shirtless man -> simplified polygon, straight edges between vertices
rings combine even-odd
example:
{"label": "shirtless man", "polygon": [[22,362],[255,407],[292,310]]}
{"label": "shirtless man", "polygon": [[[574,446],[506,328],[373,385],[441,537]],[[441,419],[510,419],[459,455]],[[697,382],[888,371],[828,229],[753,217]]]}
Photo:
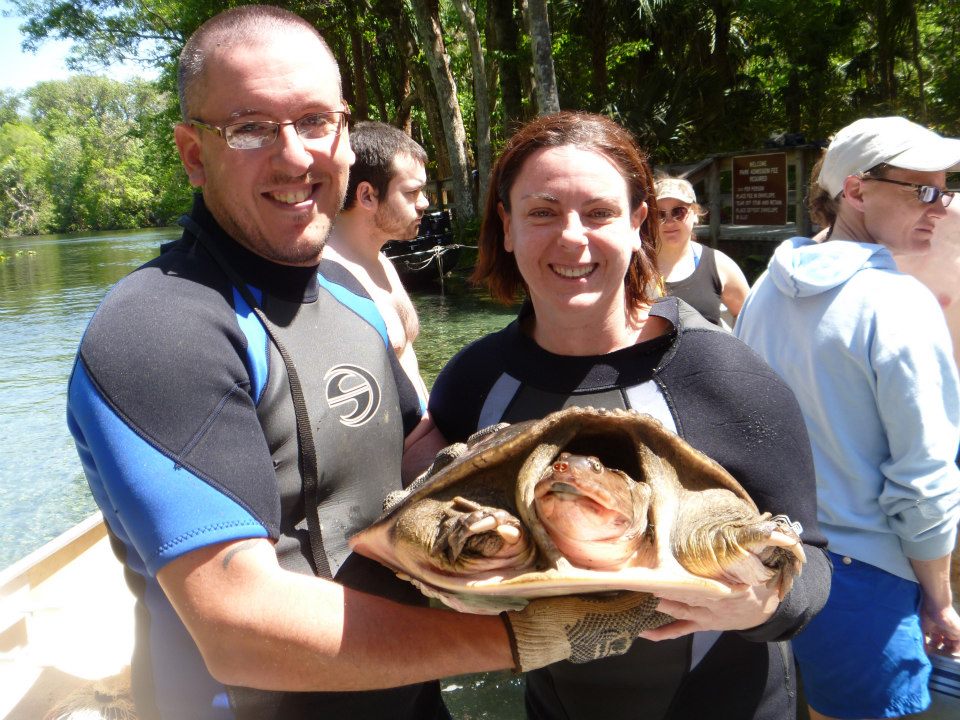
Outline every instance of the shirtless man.
{"label": "shirtless man", "polygon": [[350,141],[356,160],[351,170],[345,203],[324,251],[324,258],[340,263],[354,275],[374,300],[386,324],[389,340],[401,363],[420,396],[422,406],[426,405],[427,389],[420,375],[413,344],[419,333],[419,321],[414,307],[393,265],[381,250],[388,241],[412,239],[417,236],[421,218],[429,203],[423,191],[426,181],[425,165],[427,157],[422,147],[399,129],[380,122],[359,122],[351,130]]}

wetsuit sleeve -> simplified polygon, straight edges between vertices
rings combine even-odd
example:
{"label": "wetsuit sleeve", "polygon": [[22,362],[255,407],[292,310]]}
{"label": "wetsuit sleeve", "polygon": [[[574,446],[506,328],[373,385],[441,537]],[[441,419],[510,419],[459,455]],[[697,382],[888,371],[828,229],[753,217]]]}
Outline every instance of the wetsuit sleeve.
{"label": "wetsuit sleeve", "polygon": [[812,453],[803,417],[794,394],[758,355],[737,339],[721,331],[697,329],[684,333],[680,343],[682,349],[662,373],[668,401],[675,405],[680,433],[686,440],[725,467],[745,488],[762,512],[785,514],[801,525],[807,561],[791,592],[784,598],[773,617],[764,624],[741,634],[755,641],[785,640],[800,631],[825,603],[829,593],[831,569],[823,550],[827,543],[817,524],[815,481]]}
{"label": "wetsuit sleeve", "polygon": [[242,332],[228,290],[215,290],[182,274],[147,266],[128,277],[106,298],[89,325],[83,339],[68,390],[68,420],[91,490],[113,532],[141,557],[144,571],[154,575],[165,563],[204,545],[249,537],[278,537],[280,506],[270,453],[256,415],[249,355],[263,355],[266,347],[250,348],[251,339]]}

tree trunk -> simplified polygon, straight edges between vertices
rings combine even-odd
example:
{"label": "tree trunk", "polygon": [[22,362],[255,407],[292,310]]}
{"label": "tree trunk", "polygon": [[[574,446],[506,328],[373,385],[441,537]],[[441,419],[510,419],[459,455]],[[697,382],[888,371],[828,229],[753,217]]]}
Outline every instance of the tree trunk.
{"label": "tree trunk", "polygon": [[486,190],[491,168],[491,114],[483,51],[474,13],[467,0],[454,0],[471,50],[474,92],[474,110],[476,125],[476,139],[478,176],[478,208],[485,207]]}
{"label": "tree trunk", "polygon": [[416,27],[421,47],[427,59],[430,73],[439,103],[444,136],[449,157],[454,197],[454,206],[458,223],[462,224],[474,217],[474,200],[470,180],[466,152],[466,135],[456,91],[456,85],[450,68],[443,41],[437,7],[428,7],[427,0],[411,0],[416,19]]}
{"label": "tree trunk", "polygon": [[788,131],[799,132],[803,126],[802,123],[802,91],[800,82],[799,73],[796,66],[792,66],[789,71],[787,86],[782,94],[786,119],[786,127]]}
{"label": "tree trunk", "polygon": [[408,95],[398,104],[394,117],[390,119],[390,124],[402,130],[409,135],[412,135],[411,111],[414,103],[418,98],[411,87]]}
{"label": "tree trunk", "polygon": [[528,29],[531,40],[534,76],[536,81],[536,94],[538,114],[543,115],[559,112],[560,108],[552,54],[552,45],[546,0],[527,0]]}
{"label": "tree trunk", "polygon": [[[428,136],[433,145],[433,154],[436,179],[448,178],[451,174],[447,144],[440,139],[444,137],[444,131],[439,104],[429,72],[424,64],[417,59],[418,49],[413,28],[405,14],[400,23],[400,51],[406,59],[412,78],[412,91],[426,115]],[[420,143],[426,147],[426,142]]]}
{"label": "tree trunk", "polygon": [[[393,112],[393,116],[385,115],[385,121],[401,129],[412,136],[411,109],[417,97],[412,87],[412,76],[410,68],[410,59],[415,53],[415,43],[408,23],[403,0],[383,0],[378,5],[380,14],[386,21],[386,27],[381,37],[385,37],[387,44],[392,50],[386,56],[395,57],[395,61],[387,60],[388,64],[379,64],[375,67],[392,67],[392,63],[396,62],[396,72],[386,73],[389,79]],[[371,66],[371,73],[376,71]]]}
{"label": "tree trunk", "polygon": [[916,4],[915,2],[910,2],[910,30],[912,38],[911,59],[917,75],[919,110],[919,118],[920,123],[925,125],[927,122],[927,111],[925,93],[925,80],[921,57],[922,50]]}
{"label": "tree trunk", "polygon": [[378,111],[379,119],[384,122],[388,122],[390,114],[388,99],[384,92],[383,84],[376,71],[376,67],[383,67],[385,63],[391,60],[387,55],[380,56],[367,40],[363,40],[364,56],[367,60],[364,67],[371,95]]}
{"label": "tree trunk", "polygon": [[[524,120],[517,25],[514,17],[513,0],[488,0],[487,11],[487,26],[488,48],[500,58],[497,64],[499,77],[504,116],[504,123],[508,134]],[[487,87],[494,88],[492,82]]]}
{"label": "tree trunk", "polygon": [[588,28],[585,32],[590,50],[591,62],[591,87],[593,98],[592,109],[599,112],[603,111],[607,103],[607,86],[608,82],[607,63],[608,39],[608,0],[586,0],[582,7],[580,15],[583,27]]}
{"label": "tree trunk", "polygon": [[412,66],[415,93],[426,116],[429,135],[434,147],[436,171],[436,180],[444,180],[450,178],[452,174],[449,150],[446,142],[441,140],[444,136],[444,129],[439,102],[434,91],[434,87],[428,69],[420,63],[416,63]]}
{"label": "tree trunk", "polygon": [[347,101],[352,111],[356,104],[356,98],[353,86],[353,80],[352,64],[350,56],[339,41],[339,37],[335,34],[330,33],[327,39],[341,72],[342,93],[343,99]]}
{"label": "tree trunk", "polygon": [[715,22],[713,37],[713,48],[711,52],[711,61],[716,73],[717,83],[720,89],[727,88],[732,84],[734,77],[733,67],[734,63],[730,55],[730,38],[733,20],[733,3],[728,0],[721,0],[713,6]]}
{"label": "tree trunk", "polygon": [[356,120],[364,120],[369,118],[369,105],[365,72],[366,62],[364,56],[362,38],[354,4],[350,4],[347,9],[348,30],[351,43],[351,63],[353,80],[354,100],[353,114]]}

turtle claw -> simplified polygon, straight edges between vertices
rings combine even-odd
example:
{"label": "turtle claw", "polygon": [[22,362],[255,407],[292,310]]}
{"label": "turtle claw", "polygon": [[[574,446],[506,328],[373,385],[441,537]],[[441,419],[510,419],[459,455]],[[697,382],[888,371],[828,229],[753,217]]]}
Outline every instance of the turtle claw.
{"label": "turtle claw", "polygon": [[[707,541],[713,552],[688,555],[681,563],[691,572],[734,584],[775,586],[781,599],[792,587],[793,579],[800,571],[806,559],[799,533],[803,529],[796,523],[792,523],[786,515],[773,516],[763,515],[755,522],[742,525],[729,525],[714,532],[712,541]],[[697,556],[701,559],[691,563],[691,558]]]}
{"label": "turtle claw", "polygon": [[797,561],[796,565],[798,569],[806,560],[800,536],[802,529],[801,523],[791,522],[786,515],[778,515],[772,517],[764,523],[764,529],[770,528],[764,544],[770,548],[769,555],[780,553],[776,548],[784,549],[794,556]]}
{"label": "turtle claw", "polygon": [[458,495],[444,511],[446,517],[441,523],[434,545],[434,553],[443,554],[453,566],[476,559],[514,556],[518,553],[515,547],[525,539],[524,531],[518,519],[503,509],[482,505]]}
{"label": "turtle claw", "polygon": [[477,534],[491,530],[495,530],[498,525],[497,519],[493,515],[488,515],[469,526],[468,529],[472,534]]}
{"label": "turtle claw", "polygon": [[776,515],[759,523],[759,536],[744,546],[758,558],[769,571],[770,576],[766,583],[769,587],[776,586],[781,600],[792,587],[794,577],[799,574],[806,557],[799,534],[803,527],[798,523],[791,522],[787,515]]}
{"label": "turtle claw", "polygon": [[499,525],[496,529],[498,534],[508,543],[515,544],[521,540],[522,534],[518,528],[512,525]]}

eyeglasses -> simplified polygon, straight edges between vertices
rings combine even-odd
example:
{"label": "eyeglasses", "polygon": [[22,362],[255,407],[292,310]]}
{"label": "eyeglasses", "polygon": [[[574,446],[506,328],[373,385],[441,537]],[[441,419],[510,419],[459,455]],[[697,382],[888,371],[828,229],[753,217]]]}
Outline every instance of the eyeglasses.
{"label": "eyeglasses", "polygon": [[686,206],[677,206],[668,211],[659,211],[659,219],[661,224],[668,220],[668,217],[679,222],[683,222],[690,211],[690,208]]}
{"label": "eyeglasses", "polygon": [[220,135],[230,148],[241,150],[252,150],[270,146],[275,142],[282,126],[293,125],[299,137],[308,140],[321,139],[335,135],[339,135],[351,115],[348,108],[338,111],[327,111],[308,114],[295,121],[279,122],[262,120],[238,122],[223,126],[215,126],[196,119],[190,119],[189,124]]}
{"label": "eyeglasses", "polygon": [[863,175],[860,179],[888,183],[913,188],[919,201],[924,204],[932,204],[940,200],[944,208],[951,204],[955,193],[952,191],[945,191],[935,186],[926,185],[922,185],[879,177]]}

